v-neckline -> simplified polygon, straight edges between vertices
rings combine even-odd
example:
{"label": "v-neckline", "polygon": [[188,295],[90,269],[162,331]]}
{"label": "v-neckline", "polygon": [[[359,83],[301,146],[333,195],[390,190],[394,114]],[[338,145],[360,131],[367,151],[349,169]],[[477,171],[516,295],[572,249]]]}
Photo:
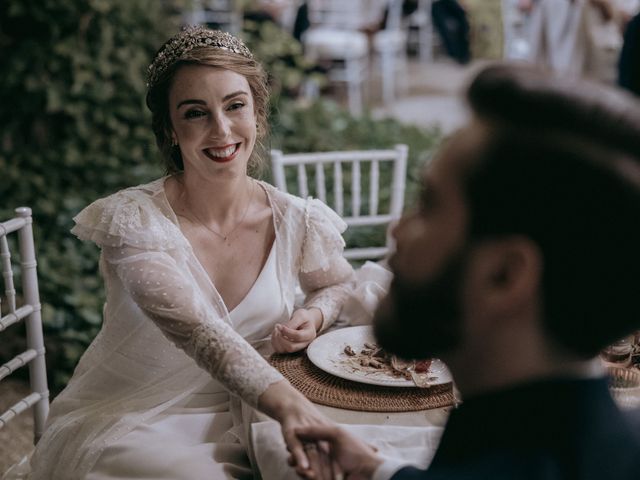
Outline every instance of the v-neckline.
{"label": "v-neckline", "polygon": [[189,249],[190,253],[201,272],[207,280],[214,293],[216,294],[220,302],[224,307],[226,314],[226,318],[230,320],[229,316],[231,312],[236,310],[238,306],[244,302],[244,301],[252,291],[255,285],[262,274],[276,245],[278,235],[274,212],[272,199],[265,185],[259,180],[253,179],[265,193],[271,212],[271,218],[274,231],[274,239],[269,250],[269,253],[256,278],[246,293],[237,305],[236,304],[230,312],[226,303],[222,297],[214,282],[196,255],[191,243],[180,227],[180,223],[174,210],[170,203],[166,193],[166,181],[173,176],[171,174],[160,179],[160,189],[162,200],[170,213],[171,217],[170,220],[175,224]]}
{"label": "v-neckline", "polygon": [[230,316],[237,311],[240,306],[244,304],[247,299],[251,296],[254,290],[264,275],[269,266],[271,259],[275,252],[276,245],[275,244],[275,239],[271,246],[269,253],[265,262],[260,271],[258,275],[251,286],[248,291],[241,300],[232,310],[228,310],[228,308],[225,303],[225,306]]}

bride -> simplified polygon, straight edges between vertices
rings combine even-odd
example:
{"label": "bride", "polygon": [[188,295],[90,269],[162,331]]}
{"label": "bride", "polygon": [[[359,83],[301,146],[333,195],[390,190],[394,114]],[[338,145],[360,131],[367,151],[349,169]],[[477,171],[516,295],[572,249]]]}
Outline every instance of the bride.
{"label": "bride", "polygon": [[[281,192],[249,175],[258,160],[255,147],[266,134],[268,96],[265,73],[242,41],[226,33],[194,26],[169,39],[157,53],[149,69],[147,103],[152,113],[152,126],[169,175],[148,184],[129,188],[92,203],[76,217],[73,233],[102,247],[100,266],[107,290],[103,328],[81,359],[66,389],[53,401],[46,429],[32,458],[32,478],[109,480],[126,478],[147,479],[252,478],[243,424],[255,408],[281,422],[284,439],[300,466],[308,463],[304,450],[292,431],[299,426],[329,423],[304,396],[297,391],[263,358],[272,351],[294,351],[303,348],[335,319],[350,289],[354,271],[342,256],[344,223],[334,212],[317,200],[304,200]],[[307,297],[302,308],[294,309],[295,285],[299,282]]]}

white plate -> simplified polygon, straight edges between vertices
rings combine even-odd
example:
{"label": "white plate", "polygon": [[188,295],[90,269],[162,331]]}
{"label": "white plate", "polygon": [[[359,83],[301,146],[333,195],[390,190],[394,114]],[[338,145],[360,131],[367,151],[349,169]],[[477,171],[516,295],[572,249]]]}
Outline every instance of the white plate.
{"label": "white plate", "polygon": [[[369,369],[359,369],[348,362],[348,357],[344,352],[345,346],[350,345],[357,353],[364,347],[364,343],[375,343],[372,328],[368,326],[356,326],[335,330],[320,336],[311,343],[307,350],[307,356],[315,366],[329,373],[342,378],[358,382],[382,386],[415,387],[415,383],[403,377],[395,377],[385,372],[373,371]],[[429,372],[429,377],[436,377],[430,382],[434,385],[452,382],[452,377],[444,363],[437,359],[433,359]]]}

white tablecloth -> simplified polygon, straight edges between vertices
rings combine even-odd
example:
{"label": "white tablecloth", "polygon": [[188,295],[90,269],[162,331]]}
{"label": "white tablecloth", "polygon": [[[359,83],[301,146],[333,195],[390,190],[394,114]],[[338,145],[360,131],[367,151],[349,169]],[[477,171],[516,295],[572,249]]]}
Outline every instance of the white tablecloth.
{"label": "white tablecloth", "polygon": [[[424,468],[428,465],[432,458],[443,430],[442,427],[422,427],[375,425],[361,425],[341,424],[341,426],[360,438],[377,448],[380,456],[403,460],[408,464]],[[300,480],[295,472],[287,463],[288,454],[281,434],[280,425],[273,420],[253,424],[251,430],[251,438],[256,462],[263,480]]]}
{"label": "white tablecloth", "polygon": [[[362,412],[317,405],[321,412],[344,428],[376,447],[382,456],[402,460],[409,464],[425,468],[431,460],[441,436],[450,408],[442,408],[413,412]],[[250,427],[251,454],[252,460],[259,470],[263,480],[299,480],[293,469],[287,465],[288,455],[279,424],[263,415],[256,415]]]}

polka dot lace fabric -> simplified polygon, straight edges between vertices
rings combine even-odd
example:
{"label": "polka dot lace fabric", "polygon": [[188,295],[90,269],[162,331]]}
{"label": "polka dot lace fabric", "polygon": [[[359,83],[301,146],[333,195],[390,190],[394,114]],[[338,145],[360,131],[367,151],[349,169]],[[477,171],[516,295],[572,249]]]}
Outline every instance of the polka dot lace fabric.
{"label": "polka dot lace fabric", "polygon": [[[215,378],[229,390],[254,407],[261,393],[272,383],[283,378],[230,323],[226,306],[183,235],[164,193],[164,178],[148,184],[127,189],[95,202],[77,215],[73,233],[83,240],[91,240],[102,248],[101,267],[107,293],[102,329],[81,359],[67,387],[53,402],[46,430],[34,454],[32,478],[84,478],[106,446],[148,419],[168,409]],[[326,327],[335,319],[351,287],[352,269],[342,257],[341,219],[322,204],[284,194],[267,184],[258,182],[266,193],[273,211],[278,263],[276,267],[283,301],[289,314],[293,314],[296,284],[307,294],[303,305],[322,309]]]}

